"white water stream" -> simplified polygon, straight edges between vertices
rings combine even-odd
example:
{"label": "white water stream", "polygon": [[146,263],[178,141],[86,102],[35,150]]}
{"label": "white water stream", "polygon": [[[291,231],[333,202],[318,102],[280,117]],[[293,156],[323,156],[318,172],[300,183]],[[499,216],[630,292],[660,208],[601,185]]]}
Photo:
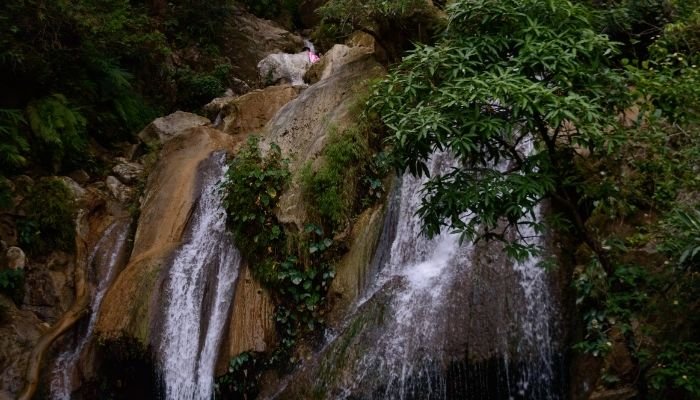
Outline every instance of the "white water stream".
{"label": "white water stream", "polygon": [[75,385],[74,379],[78,363],[83,352],[92,338],[92,335],[102,300],[107,290],[116,276],[120,259],[125,250],[130,226],[130,220],[117,220],[108,227],[96,244],[89,256],[87,265],[94,271],[98,281],[95,293],[91,300],[90,307],[91,312],[87,329],[83,335],[79,338],[77,346],[68,349],[59,355],[51,372],[50,397],[54,400],[71,400],[71,391]]}
{"label": "white water stream", "polygon": [[240,255],[226,231],[226,216],[217,184],[225,174],[225,155],[220,153],[212,156],[201,169],[201,194],[191,218],[184,245],[175,253],[167,280],[167,291],[162,295],[167,296],[159,358],[167,400],[211,400],[213,391],[214,369],[233,297],[234,284],[238,274]]}
{"label": "white water stream", "polygon": [[[552,387],[555,373],[550,321],[555,312],[549,296],[550,289],[546,272],[539,265],[537,256],[518,264],[497,257],[504,250],[491,246],[477,247],[467,241],[460,245],[458,236],[445,231],[430,240],[421,233],[421,220],[416,214],[423,197],[421,190],[426,180],[407,175],[402,178],[395,235],[388,260],[380,269],[376,280],[358,306],[371,301],[378,292],[389,288],[391,295],[388,311],[377,337],[372,336],[370,347],[362,349],[363,355],[353,368],[353,378],[346,380],[339,398],[405,399],[492,398],[546,400],[559,399],[558,390]],[[458,363],[466,354],[454,353],[454,341],[488,348],[484,362],[495,359],[495,364],[477,364],[473,367]],[[457,164],[451,157],[443,153],[434,155],[429,164],[431,176],[446,172]],[[455,376],[446,377],[446,369],[454,360],[461,369]],[[530,230],[522,233],[542,245],[543,239]],[[497,260],[485,269],[482,265],[485,257]],[[500,306],[487,305],[494,299],[505,299]],[[494,390],[493,398],[486,391]],[[488,315],[499,312],[505,315]],[[473,310],[479,314],[468,315]]]}

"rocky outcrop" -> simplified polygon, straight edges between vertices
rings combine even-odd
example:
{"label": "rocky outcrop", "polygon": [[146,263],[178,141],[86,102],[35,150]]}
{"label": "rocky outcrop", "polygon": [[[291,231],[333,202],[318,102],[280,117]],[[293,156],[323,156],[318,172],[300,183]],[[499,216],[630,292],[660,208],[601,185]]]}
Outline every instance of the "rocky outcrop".
{"label": "rocky outcrop", "polygon": [[[280,146],[284,155],[292,160],[290,164],[291,171],[295,173],[308,162],[316,158],[322,150],[328,133],[336,129],[340,131],[353,125],[357,116],[351,110],[358,100],[358,95],[366,90],[369,80],[382,75],[385,69],[368,53],[343,65],[338,63],[330,76],[307,88],[296,98],[283,107],[279,111],[266,127],[261,147],[265,152],[271,142]],[[278,217],[282,223],[295,224],[301,230],[306,219],[298,183],[293,181],[289,190],[284,193],[280,200]]]}
{"label": "rocky outcrop", "polygon": [[159,161],[149,177],[144,197],[130,261],[105,296],[100,316],[95,331],[102,337],[116,337],[124,334],[137,339],[146,346],[152,344],[154,327],[161,298],[162,271],[173,251],[181,244],[183,233],[198,195],[196,188],[198,165],[215,151],[222,150],[232,151],[236,142],[232,137],[214,129],[203,127],[197,127],[174,132],[171,139],[164,144]]}
{"label": "rocky outcrop", "polygon": [[302,52],[293,54],[283,53],[277,53],[271,54],[262,59],[257,65],[259,77],[261,82],[266,85],[288,84],[297,85],[304,85],[303,77],[312,64],[309,58],[309,52]]}
{"label": "rocky outcrop", "polygon": [[331,312],[327,319],[335,326],[345,316],[347,311],[357,298],[363,293],[371,279],[372,263],[382,231],[385,208],[382,204],[368,209],[358,216],[353,225],[349,241],[349,250],[335,266],[336,274],[329,289],[328,296]]}
{"label": "rocky outcrop", "polygon": [[[0,329],[0,399],[15,399],[14,394],[21,390],[24,379],[23,379],[30,353],[33,346],[47,329],[49,325],[42,321],[31,311],[18,308],[12,300],[0,294],[0,309],[4,309]],[[2,397],[4,391],[6,397]]]}
{"label": "rocky outcrop", "polygon": [[233,98],[221,107],[221,111],[222,121],[218,128],[229,134],[235,135],[242,133],[246,133],[259,132],[276,113],[283,106],[296,97],[299,93],[299,89],[288,85],[273,86],[260,90],[256,90],[237,98]]}
{"label": "rocky outcrop", "polygon": [[167,116],[156,119],[144,128],[138,135],[141,140],[148,145],[155,146],[162,144],[185,132],[191,128],[208,125],[211,121],[204,117],[194,114],[181,111],[178,111]]}
{"label": "rocky outcrop", "polygon": [[300,51],[303,47],[303,39],[299,36],[288,31],[271,21],[258,18],[246,12],[242,8],[238,8],[223,28],[223,37],[226,37],[223,52],[231,60],[233,68],[232,75],[251,83],[258,82],[257,63],[269,54],[282,52],[293,53]]}
{"label": "rocky outcrop", "polygon": [[374,54],[377,49],[374,39],[370,36],[361,32],[353,35],[349,40],[347,45],[343,44],[336,44],[314,64],[310,67],[304,76],[304,79],[307,83],[312,84],[329,77],[338,69],[345,65],[365,57],[370,54]]}
{"label": "rocky outcrop", "polygon": [[236,286],[229,327],[226,335],[226,339],[222,346],[217,367],[217,375],[225,373],[228,362],[231,358],[245,351],[264,352],[270,350],[277,341],[274,318],[275,306],[268,292],[257,280],[252,277],[251,271],[248,265],[242,265]]}

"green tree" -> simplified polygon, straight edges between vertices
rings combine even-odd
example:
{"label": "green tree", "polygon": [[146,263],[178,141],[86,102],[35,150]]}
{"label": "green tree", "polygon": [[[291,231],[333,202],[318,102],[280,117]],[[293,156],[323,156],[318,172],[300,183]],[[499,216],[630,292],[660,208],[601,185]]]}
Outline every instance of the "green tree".
{"label": "green tree", "polygon": [[[622,337],[640,372],[632,383],[651,398],[696,398],[700,391],[697,369],[698,351],[697,295],[697,212],[678,212],[698,208],[700,144],[700,89],[700,75],[697,69],[697,8],[672,1],[653,38],[629,31],[629,44],[644,38],[643,52],[614,42],[599,30],[609,28],[609,13],[565,0],[460,0],[448,6],[449,25],[434,46],[420,45],[377,87],[367,106],[382,116],[397,169],[422,176],[428,172],[426,162],[436,150],[449,150],[456,158],[459,166],[442,175],[429,177],[420,213],[428,236],[447,228],[461,233],[464,240],[495,239],[506,241],[512,256],[524,256],[539,249],[524,246],[518,241],[523,225],[543,230],[545,222],[574,241],[576,267],[566,271],[577,293],[576,305],[585,333],[575,348],[600,357],[611,349],[611,336]],[[621,1],[619,7],[635,7],[624,12],[644,17],[648,4]],[[547,222],[537,219],[537,206],[547,199],[552,205]],[[604,371],[603,380],[612,385],[621,379]],[[613,226],[627,228],[632,233],[621,235]],[[655,223],[653,215],[662,216],[664,224]],[[662,258],[648,258],[650,248]]]}
{"label": "green tree", "polygon": [[[584,224],[577,202],[581,195],[576,163],[582,154],[615,152],[618,115],[631,99],[620,72],[608,66],[607,59],[618,50],[606,36],[595,31],[589,8],[566,0],[473,0],[456,2],[448,7],[449,21],[448,27],[435,46],[419,45],[377,89],[369,103],[371,108],[379,112],[387,128],[397,167],[418,175],[427,173],[426,161],[435,150],[450,149],[461,166],[441,176],[433,176],[425,186],[425,198],[419,212],[425,222],[425,232],[432,236],[447,226],[462,234],[463,239],[495,238],[510,241],[509,250],[520,256],[529,251],[509,235],[526,225],[542,228],[534,213],[535,207],[545,199],[552,199],[562,208],[590,247],[604,258],[600,243]],[[533,151],[524,149],[532,142]]]}

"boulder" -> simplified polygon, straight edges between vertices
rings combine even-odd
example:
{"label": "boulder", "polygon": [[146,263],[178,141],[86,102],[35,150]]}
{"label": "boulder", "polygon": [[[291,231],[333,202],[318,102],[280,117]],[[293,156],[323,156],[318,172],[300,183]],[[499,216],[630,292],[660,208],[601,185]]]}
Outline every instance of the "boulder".
{"label": "boulder", "polygon": [[149,176],[142,204],[140,217],[134,240],[131,258],[104,298],[96,329],[98,335],[105,338],[118,337],[123,334],[135,338],[146,346],[154,344],[154,329],[158,329],[158,314],[163,306],[160,302],[162,286],[165,275],[163,269],[172,253],[182,242],[185,229],[198,196],[196,189],[198,177],[198,165],[216,151],[234,149],[236,142],[232,137],[212,128],[196,127],[174,134],[172,139],[165,143],[160,153],[160,159]]}
{"label": "boulder", "polygon": [[223,54],[232,60],[233,75],[251,84],[257,82],[258,78],[257,67],[258,62],[270,54],[277,53],[291,53],[300,51],[303,47],[303,39],[299,36],[284,29],[276,23],[256,17],[239,7],[223,26],[223,36],[227,39],[224,43]]}
{"label": "boulder", "polygon": [[111,195],[118,201],[122,203],[126,203],[130,201],[133,197],[134,193],[133,189],[123,184],[120,180],[113,176],[109,176],[105,179],[105,183]]}
{"label": "boulder", "polygon": [[260,131],[277,112],[283,106],[298,96],[300,89],[287,85],[269,87],[261,90],[256,90],[237,98],[233,98],[224,105],[221,110],[222,121],[218,128],[229,134],[233,135],[243,133],[248,133]]}
{"label": "boulder", "polygon": [[304,52],[291,54],[285,53],[276,53],[268,55],[257,64],[258,74],[261,82],[266,85],[288,84],[297,85],[303,85],[305,74],[312,64],[309,58],[309,52]]}
{"label": "boulder", "polygon": [[159,144],[163,144],[172,139],[176,136],[185,132],[190,128],[204,126],[210,124],[210,120],[204,117],[191,113],[181,111],[177,111],[167,116],[155,119],[140,132],[137,136],[145,143],[154,146]]}
{"label": "boulder", "polygon": [[323,55],[319,61],[310,67],[304,76],[304,80],[309,84],[313,84],[323,79],[330,77],[333,73],[344,65],[348,64],[361,59],[370,54],[374,54],[376,46],[374,38],[369,35],[362,33],[355,33],[348,41],[348,45],[338,44],[334,45],[330,50]]}
{"label": "boulder", "polygon": [[13,246],[8,248],[5,254],[8,269],[24,269],[26,264],[26,256],[22,249],[15,246]]}
{"label": "boulder", "polygon": [[115,158],[118,164],[114,166],[112,170],[116,176],[122,183],[127,184],[132,184],[141,178],[144,172],[144,167],[140,163],[130,162],[124,158]]}

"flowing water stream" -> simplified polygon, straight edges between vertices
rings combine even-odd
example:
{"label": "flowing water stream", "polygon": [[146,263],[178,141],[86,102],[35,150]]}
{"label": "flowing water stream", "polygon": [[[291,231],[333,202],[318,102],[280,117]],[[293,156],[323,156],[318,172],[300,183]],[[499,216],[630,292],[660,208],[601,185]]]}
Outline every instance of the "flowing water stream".
{"label": "flowing water stream", "polygon": [[87,328],[83,333],[78,336],[76,345],[61,353],[57,358],[51,373],[50,392],[52,400],[70,400],[80,358],[91,340],[98,313],[103,297],[116,276],[120,266],[125,262],[125,253],[127,249],[127,240],[131,223],[129,219],[121,219],[114,222],[107,228],[90,253],[87,265],[93,271],[94,279],[97,283],[90,305],[91,312]]}
{"label": "flowing water stream", "polygon": [[218,187],[218,183],[225,174],[225,154],[221,152],[213,155],[200,166],[200,195],[188,225],[185,242],[174,255],[167,280],[166,303],[158,358],[161,369],[166,400],[208,400],[212,398],[214,369],[233,297],[234,284],[238,275],[240,255],[226,231],[226,215]]}
{"label": "flowing water stream", "polygon": [[[517,264],[504,257],[502,247],[492,243],[484,244],[460,243],[458,235],[445,231],[430,240],[421,234],[421,222],[416,212],[421,203],[424,180],[404,175],[398,195],[393,198],[386,224],[395,224],[393,229],[384,228],[384,234],[392,231],[391,240],[381,239],[376,257],[381,258],[375,277],[343,330],[337,334],[319,357],[322,361],[314,385],[329,398],[346,399],[515,399],[552,400],[562,398],[551,322],[556,316],[556,308],[550,300],[550,284],[545,270],[538,266],[538,257]],[[431,175],[442,173],[457,165],[448,154],[435,154],[429,164]],[[371,319],[367,315],[380,308],[381,321],[373,326],[365,323],[362,333],[356,333],[357,322]],[[544,239],[529,230],[523,234],[541,245]]]}

